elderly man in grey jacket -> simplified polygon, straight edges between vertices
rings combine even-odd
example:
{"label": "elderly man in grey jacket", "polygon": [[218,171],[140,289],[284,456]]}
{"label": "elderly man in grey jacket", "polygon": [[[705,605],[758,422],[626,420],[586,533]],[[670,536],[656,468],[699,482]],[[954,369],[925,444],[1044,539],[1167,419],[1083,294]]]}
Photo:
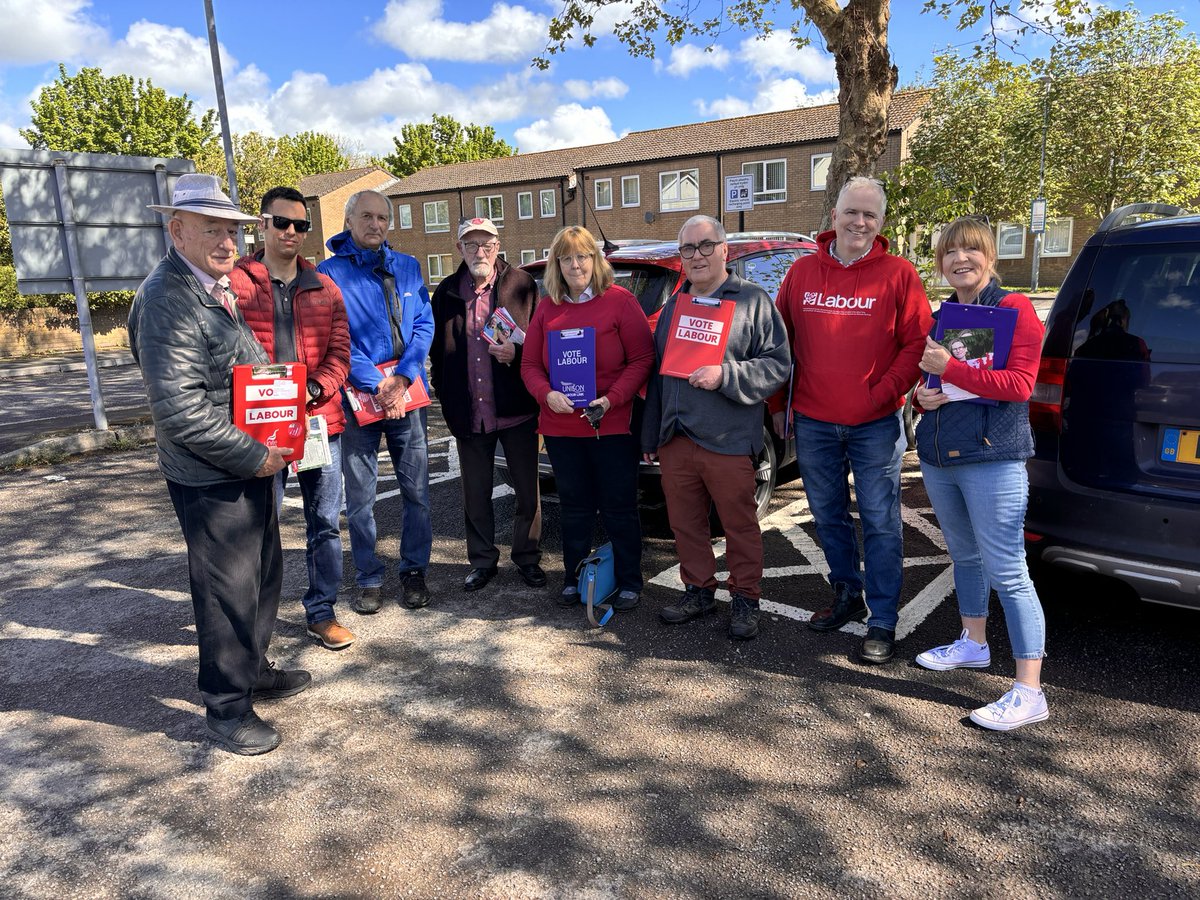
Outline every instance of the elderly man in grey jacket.
{"label": "elderly man in grey jacket", "polygon": [[[662,310],[655,333],[657,367],[648,384],[642,437],[645,461],[658,460],[685,591],[682,601],[662,608],[662,620],[678,625],[716,609],[716,564],[709,521],[709,506],[715,506],[725,530],[731,601],[730,637],[746,640],[757,636],[763,562],[762,538],[756,515],[754,457],[764,446],[763,404],[787,379],[790,361],[786,329],[768,293],[725,268],[728,256],[724,226],[709,216],[690,217],[678,234],[685,282]],[[725,352],[719,364],[700,365],[683,378],[660,372],[671,333],[676,306],[684,296],[732,302]]]}
{"label": "elderly man in grey jacket", "polygon": [[270,361],[239,312],[228,278],[236,260],[239,223],[257,221],[242,214],[222,191],[215,175],[187,174],[177,179],[171,205],[150,207],[170,217],[167,227],[173,246],[137,290],[128,319],[131,350],[142,372],[155,425],[158,458],[187,546],[190,583],[199,649],[199,685],[210,737],[235,753],[250,755],[268,752],[280,744],[279,733],[255,714],[253,702],[298,694],[312,681],[308,672],[276,670],[266,656],[280,598],[282,558],[272,477],[286,465],[285,451],[262,444],[234,426],[230,410],[233,365]]}

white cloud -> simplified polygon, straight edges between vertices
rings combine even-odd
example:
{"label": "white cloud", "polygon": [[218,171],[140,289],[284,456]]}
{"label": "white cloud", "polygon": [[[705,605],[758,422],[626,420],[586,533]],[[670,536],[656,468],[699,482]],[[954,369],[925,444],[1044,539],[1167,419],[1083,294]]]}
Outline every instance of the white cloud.
{"label": "white cloud", "polygon": [[0,0],[0,59],[7,65],[19,65],[71,59],[98,43],[107,43],[108,37],[104,30],[90,20],[85,11],[91,5],[90,0],[58,0],[54,2],[30,2],[26,0]]}
{"label": "white cloud", "polygon": [[788,32],[774,31],[764,39],[750,38],[743,41],[738,49],[738,56],[759,78],[766,78],[773,74],[797,75],[808,81],[819,83],[836,83],[835,61],[832,56],[811,44],[801,48],[796,48]]}
{"label": "white cloud", "polygon": [[837,89],[829,89],[810,95],[807,85],[795,79],[773,79],[760,85],[754,97],[748,101],[737,97],[727,96],[708,103],[702,100],[696,101],[696,107],[702,115],[713,118],[728,118],[746,115],[837,102]]}
{"label": "white cloud", "polygon": [[0,148],[23,149],[28,149],[28,143],[20,136],[18,127],[8,122],[0,122]]}
{"label": "white cloud", "polygon": [[732,58],[728,50],[717,45],[709,49],[695,44],[686,44],[671,48],[669,62],[665,67],[667,72],[678,77],[687,78],[693,71],[703,68],[711,68],[724,70]]}
{"label": "white cloud", "polygon": [[585,108],[576,102],[557,107],[549,118],[540,119],[516,131],[514,135],[520,149],[524,153],[613,141],[618,137],[606,112],[599,106]]}
{"label": "white cloud", "polygon": [[[174,93],[185,92],[192,98],[205,98],[209,106],[216,102],[211,57],[207,38],[194,35],[182,28],[141,20],[132,24],[123,39],[93,52],[93,64],[103,69],[106,75],[121,73],[138,78],[149,78],[157,86]],[[226,77],[237,70],[238,62],[221,47],[222,73]]]}
{"label": "white cloud", "polygon": [[629,88],[627,84],[615,76],[590,82],[581,80],[569,80],[563,83],[563,89],[572,99],[585,100],[594,97],[613,99],[620,99],[628,93]]}
{"label": "white cloud", "polygon": [[454,22],[443,19],[443,0],[389,0],[383,20],[376,24],[377,36],[414,59],[440,59],[479,62],[505,62],[528,60],[546,45],[549,19],[522,7],[499,2],[493,6],[487,18],[473,22]]}

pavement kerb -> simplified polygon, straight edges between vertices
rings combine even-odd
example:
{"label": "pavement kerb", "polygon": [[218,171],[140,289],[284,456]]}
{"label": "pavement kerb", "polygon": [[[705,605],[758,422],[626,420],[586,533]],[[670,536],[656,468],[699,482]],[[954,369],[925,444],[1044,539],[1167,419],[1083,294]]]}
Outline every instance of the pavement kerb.
{"label": "pavement kerb", "polygon": [[[55,374],[67,372],[85,371],[87,366],[81,354],[65,357],[50,357],[38,359],[17,359],[0,361],[0,368],[8,377]],[[108,368],[134,365],[135,361],[128,351],[106,352],[97,355],[96,364],[98,368]]]}
{"label": "pavement kerb", "polygon": [[144,443],[153,441],[155,437],[154,425],[117,426],[106,431],[92,430],[42,440],[23,448],[0,455],[0,469],[40,462],[50,456],[75,455],[103,449],[121,443]]}

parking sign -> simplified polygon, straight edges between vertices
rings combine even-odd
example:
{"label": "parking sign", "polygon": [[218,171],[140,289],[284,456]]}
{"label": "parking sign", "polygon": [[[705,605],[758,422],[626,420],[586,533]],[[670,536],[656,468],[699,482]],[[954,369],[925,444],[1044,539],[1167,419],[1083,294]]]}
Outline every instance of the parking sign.
{"label": "parking sign", "polygon": [[753,210],[753,176],[748,174],[729,175],[725,179],[725,212],[741,212]]}

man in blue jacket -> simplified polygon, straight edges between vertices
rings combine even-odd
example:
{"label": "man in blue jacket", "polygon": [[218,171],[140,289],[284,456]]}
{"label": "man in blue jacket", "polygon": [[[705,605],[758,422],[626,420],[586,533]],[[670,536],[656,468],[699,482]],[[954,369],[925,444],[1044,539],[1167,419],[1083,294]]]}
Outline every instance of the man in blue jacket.
{"label": "man in blue jacket", "polygon": [[[407,413],[405,394],[412,382],[425,379],[424,366],[434,334],[430,300],[417,259],[392,250],[385,240],[390,221],[390,201],[378,191],[355,192],[346,203],[345,230],[326,242],[333,256],[319,264],[318,270],[332,278],[343,294],[351,338],[350,386],[375,396],[387,417],[361,426],[347,402],[343,448],[343,469],[350,540],[360,591],[352,606],[360,615],[378,612],[386,567],[376,554],[376,526],[373,509],[376,497],[378,447],[381,436],[385,438],[404,504],[399,569],[405,607],[420,608],[431,600],[424,579],[430,557],[432,540],[429,494],[426,409]],[[385,377],[378,366],[395,362],[395,373]]]}

